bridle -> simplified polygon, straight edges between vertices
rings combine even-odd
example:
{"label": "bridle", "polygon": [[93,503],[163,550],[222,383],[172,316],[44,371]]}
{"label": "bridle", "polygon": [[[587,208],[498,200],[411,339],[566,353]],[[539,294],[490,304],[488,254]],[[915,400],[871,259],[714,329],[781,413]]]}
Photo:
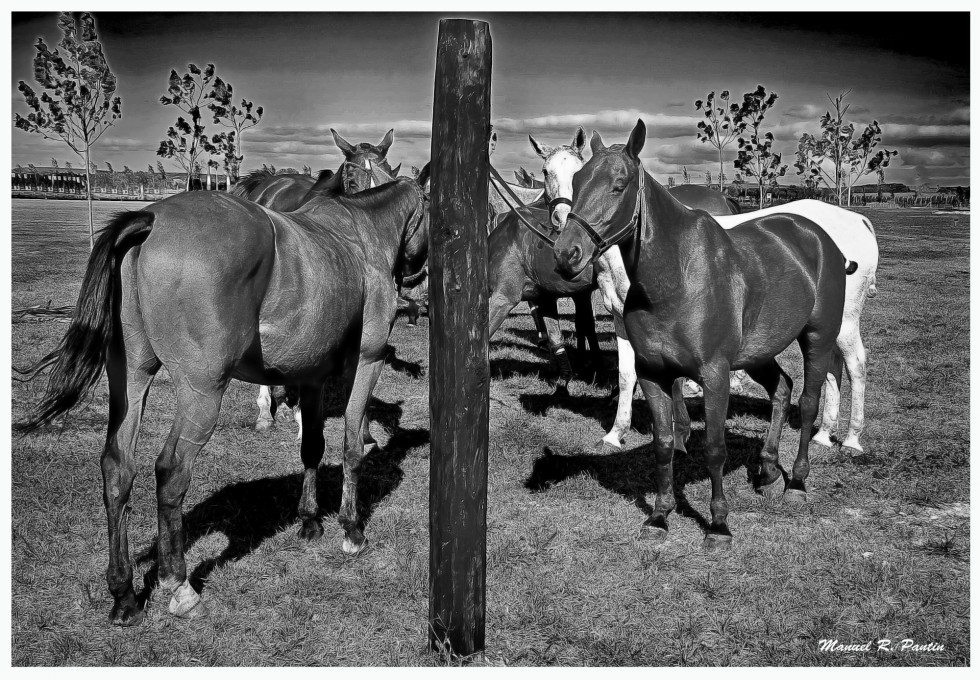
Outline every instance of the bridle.
{"label": "bridle", "polygon": [[640,163],[639,168],[639,184],[636,202],[631,219],[626,225],[608,237],[604,237],[597,232],[591,224],[573,212],[568,213],[566,224],[573,223],[583,229],[597,248],[586,265],[591,264],[611,248],[621,242],[642,224],[643,202],[645,182],[645,171]]}
{"label": "bridle", "polygon": [[[490,172],[495,181],[490,182],[501,197],[511,208],[511,210],[517,217],[533,234],[553,248],[555,244],[556,240],[543,231],[543,229],[548,229],[549,232],[554,232],[554,228],[547,228],[539,223],[536,227],[521,214],[520,208],[528,208],[513,192],[494,167],[490,165]],[[501,189],[501,185],[516,205],[512,204],[507,198]],[[555,199],[558,200],[568,200],[566,199]]]}
{"label": "bridle", "polygon": [[368,178],[367,184],[369,189],[371,180],[378,186],[394,180],[394,175],[385,169],[381,163],[373,162],[369,159],[365,158],[363,167],[353,161],[347,160],[341,165],[342,180],[346,188],[352,181],[351,173],[355,171],[362,174]]}

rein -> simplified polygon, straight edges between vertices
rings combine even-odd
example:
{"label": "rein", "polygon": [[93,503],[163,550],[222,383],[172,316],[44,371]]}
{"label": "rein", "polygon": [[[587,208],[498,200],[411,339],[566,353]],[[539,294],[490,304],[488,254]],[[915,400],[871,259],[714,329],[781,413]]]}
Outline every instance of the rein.
{"label": "rein", "polygon": [[[540,229],[544,227],[541,225],[535,226],[522,215],[519,209],[527,207],[514,193],[492,165],[489,165],[490,171],[496,182],[490,182],[504,201],[506,203],[511,206],[511,210],[526,227],[539,238],[548,244],[553,248],[556,241]],[[501,189],[498,183],[504,188],[516,204],[516,206],[509,201]]]}
{"label": "rein", "polygon": [[639,184],[636,202],[631,219],[625,226],[608,237],[604,237],[597,232],[591,224],[573,212],[568,212],[567,221],[577,224],[589,237],[597,248],[587,264],[591,264],[611,248],[621,242],[642,224],[642,208],[645,183],[644,178],[645,172],[641,164],[639,170]]}

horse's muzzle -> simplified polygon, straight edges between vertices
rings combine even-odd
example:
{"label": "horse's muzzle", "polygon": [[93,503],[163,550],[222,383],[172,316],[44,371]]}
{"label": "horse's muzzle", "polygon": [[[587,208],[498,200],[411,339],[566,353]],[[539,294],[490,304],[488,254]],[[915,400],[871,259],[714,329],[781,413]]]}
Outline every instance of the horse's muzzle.
{"label": "horse's muzzle", "polygon": [[556,271],[565,279],[570,280],[574,278],[583,270],[586,265],[581,247],[577,245],[569,247],[555,250],[556,266]]}

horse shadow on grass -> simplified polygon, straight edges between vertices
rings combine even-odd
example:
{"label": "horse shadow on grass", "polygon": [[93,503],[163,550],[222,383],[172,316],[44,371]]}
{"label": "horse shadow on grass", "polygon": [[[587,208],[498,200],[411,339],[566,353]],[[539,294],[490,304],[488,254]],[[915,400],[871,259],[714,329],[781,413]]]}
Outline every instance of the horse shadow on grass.
{"label": "horse shadow on grass", "polygon": [[[648,517],[652,516],[653,508],[647,500],[647,496],[656,493],[656,460],[652,443],[612,454],[589,454],[558,455],[545,446],[541,456],[534,461],[531,473],[524,484],[531,492],[544,493],[552,486],[572,477],[586,474],[594,479],[603,487],[630,501]],[[690,503],[685,494],[685,486],[709,478],[702,458],[706,444],[703,430],[692,431],[686,446],[687,455],[675,451],[673,460],[674,474],[674,489],[677,513],[693,520],[706,532],[709,525],[708,519]],[[765,440],[726,432],[727,459],[723,471],[725,475],[744,467],[748,484],[755,486],[761,472],[757,454]],[[695,502],[707,509],[706,498]]]}
{"label": "horse shadow on grass", "polygon": [[[224,534],[229,543],[219,555],[202,561],[190,575],[191,584],[199,593],[213,571],[227,563],[241,559],[254,551],[266,540],[286,530],[294,530],[298,525],[298,504],[302,489],[303,472],[297,456],[297,473],[233,483],[224,487],[196,505],[183,515],[185,552],[199,540],[214,532]],[[359,469],[358,499],[359,511],[365,523],[369,520],[375,507],[399,486],[404,476],[401,465],[411,450],[429,442],[429,429],[403,429],[398,425],[402,414],[400,404],[389,404],[373,398],[369,412],[373,425],[380,424],[392,433],[384,448],[376,448],[362,459]],[[343,473],[342,464],[320,465],[317,477],[317,493],[321,519],[339,512],[342,495]],[[144,602],[149,599],[158,581],[156,562],[156,539],[137,558],[138,563],[154,563],[144,578],[144,587],[139,597]]]}
{"label": "horse shadow on grass", "polygon": [[[599,396],[587,394],[574,394],[559,388],[553,393],[542,394],[529,393],[518,396],[523,409],[532,415],[545,416],[551,408],[558,407],[597,421],[604,431],[608,431],[614,423],[617,405],[618,391],[613,391],[610,396]],[[768,422],[771,417],[772,408],[769,400],[748,395],[734,394],[730,396],[728,417],[753,416]],[[652,434],[652,425],[648,406],[644,400],[634,399],[632,410],[632,429],[644,434]],[[698,397],[684,399],[693,421],[704,421],[703,399]],[[791,404],[785,426],[799,431],[801,423],[799,405]]]}

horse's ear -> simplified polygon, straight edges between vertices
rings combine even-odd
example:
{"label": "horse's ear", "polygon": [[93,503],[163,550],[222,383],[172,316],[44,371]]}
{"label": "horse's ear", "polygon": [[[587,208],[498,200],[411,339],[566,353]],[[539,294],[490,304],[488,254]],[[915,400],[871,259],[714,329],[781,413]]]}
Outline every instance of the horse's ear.
{"label": "horse's ear", "polygon": [[580,125],[577,129],[572,141],[572,147],[580,156],[585,148],[586,140],[585,131]]}
{"label": "horse's ear", "polygon": [[547,145],[538,143],[531,135],[528,135],[530,143],[536,154],[543,159],[547,157],[553,150],[553,148]]}
{"label": "horse's ear", "polygon": [[430,163],[426,163],[420,172],[416,180],[420,187],[424,189],[426,185],[430,178]]}
{"label": "horse's ear", "polygon": [[606,148],[602,141],[600,134],[594,129],[592,135],[590,142],[590,146],[593,153],[604,150]]}
{"label": "horse's ear", "polygon": [[381,150],[381,155],[385,156],[387,153],[394,140],[394,130],[390,129],[382,140],[377,147]]}
{"label": "horse's ear", "polygon": [[347,159],[350,159],[354,152],[354,147],[344,139],[332,127],[330,130],[334,139],[336,145],[344,154]]}
{"label": "horse's ear", "polygon": [[639,159],[639,154],[644,147],[646,135],[646,128],[644,122],[639,118],[636,125],[633,129],[625,146],[626,152],[635,159]]}
{"label": "horse's ear", "polygon": [[399,164],[399,165],[394,168],[392,172],[392,176],[397,178],[399,175],[400,170],[402,165],[402,163]]}

